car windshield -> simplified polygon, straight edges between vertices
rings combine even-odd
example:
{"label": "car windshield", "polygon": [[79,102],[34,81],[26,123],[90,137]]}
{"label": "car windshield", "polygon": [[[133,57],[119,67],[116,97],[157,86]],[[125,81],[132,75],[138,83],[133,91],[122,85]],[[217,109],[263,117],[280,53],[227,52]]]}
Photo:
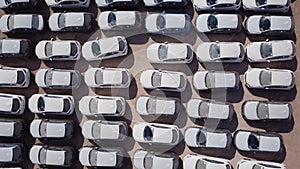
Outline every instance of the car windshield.
{"label": "car windshield", "polygon": [[164,15],[158,15],[157,18],[156,23],[157,23],[156,27],[157,25],[157,29],[164,29],[166,24],[165,18]]}
{"label": "car windshield", "polygon": [[109,4],[113,2],[113,0],[105,0],[106,3]]}
{"label": "car windshield", "polygon": [[207,145],[206,144],[206,136],[205,132],[204,132],[201,130],[200,130],[197,135],[197,139],[196,137],[198,145],[203,146]]}
{"label": "car windshield", "polygon": [[266,57],[272,56],[272,47],[271,43],[262,43],[261,47],[260,48],[261,56],[264,58],[268,58]]}
{"label": "car windshield", "polygon": [[250,134],[248,140],[248,145],[251,150],[258,150],[259,146],[259,140],[257,136],[253,134]]}
{"label": "car windshield", "polygon": [[42,121],[40,125],[40,130],[39,131],[41,136],[43,137],[47,137],[47,122],[46,121]]}
{"label": "car windshield", "polygon": [[46,162],[47,150],[45,148],[41,148],[39,154],[39,162],[42,164],[46,164]]}
{"label": "car windshield", "polygon": [[43,97],[39,97],[38,99],[38,103],[37,107],[38,105],[38,110],[40,111],[44,111],[45,109],[45,102]]}
{"label": "car windshield", "polygon": [[153,158],[154,154],[152,153],[147,153],[147,154],[144,159],[144,164],[145,168],[150,169],[153,167]]}
{"label": "car windshield", "polygon": [[217,28],[218,24],[217,18],[213,15],[210,15],[208,18],[207,22],[209,22],[207,24],[209,29],[211,29],[212,30]]}
{"label": "car windshield", "polygon": [[108,22],[109,26],[115,26],[116,24],[116,14],[115,16],[114,12],[110,12],[108,16]]}
{"label": "car windshield", "polygon": [[160,45],[158,49],[158,55],[160,60],[163,60],[167,58],[168,50],[168,45]]}
{"label": "car windshield", "polygon": [[210,56],[212,59],[216,59],[220,57],[220,48],[219,44],[212,44],[210,47],[209,53],[210,51]]}
{"label": "car windshield", "polygon": [[267,3],[267,0],[256,0],[256,5],[259,6],[263,5]]}
{"label": "car windshield", "polygon": [[259,119],[268,119],[269,117],[269,111],[268,104],[264,103],[259,103],[257,107],[257,115]]}
{"label": "car windshield", "polygon": [[152,84],[154,87],[158,87],[161,86],[161,73],[159,72],[154,72],[152,76]]}
{"label": "car windshield", "polygon": [[97,150],[93,149],[89,152],[89,158],[88,158],[90,163],[92,166],[96,166],[97,164]]}
{"label": "car windshield", "polygon": [[270,71],[262,70],[260,74],[260,82],[262,86],[267,86],[271,85],[271,82],[272,78],[271,80],[272,75],[271,77],[271,72]]}
{"label": "car windshield", "polygon": [[53,72],[49,70],[45,73],[45,77],[44,81],[45,79],[45,83],[47,86],[51,86],[52,84],[52,76]]}
{"label": "car windshield", "polygon": [[14,29],[14,15],[10,15],[8,18],[8,22],[7,25],[8,23],[7,27],[8,25],[8,30],[10,30]]}
{"label": "car windshield", "polygon": [[59,15],[58,20],[58,27],[60,28],[64,28],[66,25],[65,17],[65,13],[63,13]]}
{"label": "car windshield", "polygon": [[[257,164],[254,164],[252,168],[253,169],[263,169],[263,167]],[[278,167],[273,167],[276,168]]]}
{"label": "car windshield", "polygon": [[45,46],[45,55],[48,56],[52,56],[52,43],[51,42],[47,42]]}
{"label": "car windshield", "polygon": [[92,98],[89,103],[89,110],[91,113],[92,114],[97,114],[98,112],[98,99]]}
{"label": "car windshield", "polygon": [[205,84],[207,88],[213,88],[215,85],[215,74],[213,73],[207,73],[205,77]]}
{"label": "car windshield", "polygon": [[152,98],[149,98],[147,102],[147,109],[150,114],[154,114],[156,111],[156,99]]}
{"label": "car windshield", "polygon": [[96,42],[92,42],[92,51],[94,56],[97,56],[101,54],[101,50],[99,44]]}
{"label": "car windshield", "polygon": [[13,112],[17,112],[20,108],[20,104],[21,104],[19,100],[20,99],[14,98],[13,100],[13,104],[11,110]]}
{"label": "car windshield", "polygon": [[200,159],[198,161],[197,159],[196,168],[194,169],[206,169],[207,167],[206,166],[206,162],[204,160]]}
{"label": "car windshield", "polygon": [[161,3],[164,1],[162,0],[154,0],[156,4]]}
{"label": "car windshield", "polygon": [[209,6],[213,5],[217,3],[217,0],[207,0],[207,5]]}
{"label": "car windshield", "polygon": [[5,0],[5,1],[7,5],[11,3],[13,1],[11,0]]}
{"label": "car windshield", "polygon": [[146,126],[144,130],[144,134],[143,132],[144,136],[144,139],[147,141],[151,141],[153,138],[153,134],[152,129],[148,126]]}
{"label": "car windshield", "polygon": [[270,29],[271,23],[269,19],[270,18],[268,18],[264,16],[260,19],[259,26],[261,30],[262,31],[266,31]]}
{"label": "car windshield", "polygon": [[199,111],[199,116],[202,118],[207,118],[208,117],[209,107],[209,103],[204,101],[203,100],[200,104],[198,110],[199,108],[198,113]]}
{"label": "car windshield", "polygon": [[101,70],[97,70],[95,73],[95,80],[96,84],[101,85],[103,84],[103,72]]}

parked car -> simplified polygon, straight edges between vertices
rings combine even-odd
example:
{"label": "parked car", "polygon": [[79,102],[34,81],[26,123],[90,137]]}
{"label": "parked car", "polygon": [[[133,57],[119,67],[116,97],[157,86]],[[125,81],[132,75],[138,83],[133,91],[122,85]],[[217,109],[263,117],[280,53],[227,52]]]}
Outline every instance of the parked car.
{"label": "parked car", "polygon": [[280,152],[282,149],[282,144],[281,137],[277,134],[271,133],[250,131],[242,130],[237,130],[239,131],[235,132],[234,138],[234,142],[237,149],[241,151],[256,152],[274,152],[272,153]]}
{"label": "parked car", "polygon": [[31,53],[31,44],[29,39],[22,39],[6,38],[2,38],[4,39],[0,39],[0,43],[1,47],[0,52],[0,57],[6,58],[19,57],[28,57]]}
{"label": "parked car", "polygon": [[21,119],[16,119],[0,118],[0,128],[3,130],[0,130],[0,137],[5,138],[14,138],[16,139],[22,137],[24,133],[25,124],[23,120]]}
{"label": "parked car", "polygon": [[98,26],[99,26],[101,30],[107,31],[111,30],[120,31],[132,30],[136,30],[141,27],[142,23],[142,20],[141,15],[139,12],[135,11],[104,11],[103,13],[102,11],[98,17]]}
{"label": "parked car", "polygon": [[172,146],[173,145],[177,145],[179,141],[180,137],[180,133],[179,128],[175,125],[171,125],[155,123],[139,122],[134,125],[133,130],[133,136],[134,140],[140,143],[143,143],[152,145],[152,144]]}
{"label": "parked car", "polygon": [[183,169],[216,169],[214,168],[223,169],[233,169],[233,168],[230,163],[229,160],[226,159],[213,157],[200,155],[193,154],[189,154],[185,156],[183,160]]}
{"label": "parked car", "polygon": [[190,16],[187,14],[179,14],[161,13],[159,14],[151,14],[146,17],[145,23],[145,27],[148,33],[157,34],[181,34],[188,33],[192,26]]}
{"label": "parked car", "polygon": [[250,120],[256,121],[261,120],[287,120],[291,119],[293,110],[291,104],[282,102],[261,101],[256,101],[252,100],[254,101],[247,101],[243,103],[242,108],[242,114],[245,120]]}
{"label": "parked car", "polygon": [[201,14],[197,17],[196,22],[196,28],[198,32],[207,33],[232,33],[241,31],[242,25],[242,19],[240,15],[236,14]]}
{"label": "parked car", "polygon": [[74,122],[71,120],[63,120],[43,119],[35,119],[31,122],[30,127],[30,131],[31,135],[35,138],[44,139],[69,139],[72,137],[74,130]]}
{"label": "parked car", "polygon": [[234,108],[232,104],[227,103],[223,102],[219,102],[211,100],[196,99],[192,99],[188,101],[186,109],[188,116],[192,118],[199,119],[210,119],[227,120],[231,121],[233,114],[234,116]]}
{"label": "parked car", "polygon": [[269,169],[273,168],[280,169],[286,169],[286,166],[284,164],[280,163],[264,161],[260,161],[245,159],[243,159],[239,161],[237,165],[237,169],[249,169],[258,168]]}
{"label": "parked car", "polygon": [[25,110],[26,105],[26,101],[25,96],[21,95],[10,94],[0,93],[0,114],[18,115],[23,114]]}
{"label": "parked car", "polygon": [[260,89],[281,90],[289,90],[293,88],[294,87],[295,79],[294,74],[292,71],[283,69],[272,69],[266,68],[268,69],[257,68],[253,68],[248,70],[245,74],[245,85],[249,88]]}
{"label": "parked car", "polygon": [[75,89],[79,87],[81,82],[81,75],[78,71],[74,70],[68,70],[49,68],[51,69],[39,69],[36,74],[35,81],[38,86],[42,88],[65,89]]}
{"label": "parked car", "polygon": [[190,147],[199,148],[218,149],[228,149],[231,147],[232,137],[230,132],[231,131],[218,129],[214,130],[210,130],[203,128],[190,127],[185,130],[184,137],[185,143]]}
{"label": "parked car", "polygon": [[135,7],[139,4],[140,0],[97,0],[95,1],[98,7],[103,8],[117,8],[132,7],[134,8]]}
{"label": "parked car", "polygon": [[217,62],[228,63],[226,62],[233,63],[238,63],[243,61],[245,53],[243,45],[239,42],[220,42],[216,41],[218,42],[205,42],[199,45],[197,49],[197,59],[201,62]]}
{"label": "parked car", "polygon": [[79,42],[74,40],[54,40],[50,39],[52,40],[45,40],[41,41],[37,44],[35,49],[35,53],[39,59],[44,60],[52,60],[50,61],[57,60],[79,60],[81,55],[81,46]]}
{"label": "parked car", "polygon": [[82,132],[83,136],[87,139],[96,140],[118,141],[124,141],[127,136],[128,132],[128,128],[127,123],[126,123],[122,121],[112,121],[94,120],[89,120],[85,122],[82,127]]}
{"label": "parked car", "polygon": [[214,71],[209,71],[203,70],[205,71],[199,71],[194,74],[193,79],[193,83],[194,87],[198,90],[202,90],[221,89],[236,89],[239,87],[240,81],[238,73],[234,72]]}
{"label": "parked car", "polygon": [[128,51],[128,44],[125,37],[121,36],[114,36],[114,37],[98,39],[89,41],[84,44],[82,48],[82,54],[84,58],[88,61],[92,61],[108,59],[127,55]]}
{"label": "parked car", "polygon": [[186,6],[188,4],[188,0],[143,0],[145,6],[148,7],[154,7],[171,8],[175,8],[179,7],[178,8]]}
{"label": "parked car", "polygon": [[177,72],[160,70],[150,70],[150,69],[142,72],[140,79],[140,82],[144,88],[149,89],[153,89],[170,91],[181,92],[185,90],[187,81],[186,76],[185,74],[181,72]]}
{"label": "parked car", "polygon": [[179,168],[179,157],[173,153],[157,153],[144,150],[138,150],[134,153],[133,162],[135,168],[140,169],[157,169],[161,168],[166,169],[175,169]]}
{"label": "parked car", "polygon": [[181,111],[182,110],[180,101],[176,99],[163,97],[149,96],[142,96],[138,98],[136,104],[136,110],[139,114],[144,116],[147,115],[175,115],[180,113]]}
{"label": "parked car", "polygon": [[49,7],[54,8],[88,8],[90,5],[90,0],[45,0],[46,3]]}
{"label": "parked car", "polygon": [[129,70],[124,68],[105,68],[101,67],[103,68],[91,68],[86,71],[85,76],[85,82],[89,87],[106,88],[127,88],[130,86],[132,78],[132,76]]}
{"label": "parked car", "polygon": [[44,27],[44,23],[42,15],[34,14],[4,14],[6,15],[2,15],[0,19],[0,28],[1,32],[6,33],[32,33],[40,31],[42,31]]}
{"label": "parked car", "polygon": [[3,9],[22,9],[36,7],[38,4],[38,0],[20,0],[16,1],[6,0],[1,0],[0,3],[0,8]]}
{"label": "parked car", "polygon": [[291,0],[278,0],[274,1],[262,0],[243,0],[243,6],[244,10],[248,11],[261,12],[287,12],[289,9],[291,4]]}
{"label": "parked car", "polygon": [[151,63],[162,63],[166,64],[168,63],[172,64],[177,63],[191,63],[193,59],[193,50],[191,45],[186,43],[170,43],[164,42],[166,43],[155,43],[151,45],[147,48],[147,57]]}
{"label": "parked car", "polygon": [[49,26],[51,31],[58,32],[81,32],[85,31],[88,32],[92,30],[92,26],[94,21],[94,17],[92,13],[84,12],[65,12],[63,13],[53,13],[49,18]]}
{"label": "parked car", "polygon": [[195,0],[194,3],[195,10],[199,12],[204,11],[234,11],[239,10],[239,9],[241,6],[241,0],[224,0],[220,1],[214,0]]}
{"label": "parked car", "polygon": [[247,33],[250,34],[257,35],[264,34],[273,35],[286,34],[290,34],[294,29],[295,25],[293,17],[289,16],[285,16],[265,15],[254,15],[249,17],[248,17],[245,23],[245,28]]}
{"label": "parked car", "polygon": [[33,94],[29,99],[29,101],[28,106],[31,112],[39,114],[52,115],[68,115],[72,114],[75,108],[75,102],[73,96],[69,95],[57,95],[39,94]]}
{"label": "parked car", "polygon": [[23,145],[24,144],[16,143],[0,143],[0,163],[5,164],[19,164],[23,162],[25,155],[25,149]]}
{"label": "parked car", "polygon": [[69,167],[72,163],[74,158],[74,151],[72,147],[67,146],[61,147],[63,146],[58,146],[38,145],[32,145],[34,146],[30,149],[29,156],[30,161],[34,164],[42,165],[59,166]]}
{"label": "parked car", "polygon": [[91,147],[83,147],[79,152],[79,160],[82,165],[89,167],[108,167],[119,168],[123,166],[124,160],[124,154],[122,150],[121,149],[113,148],[109,148]]}
{"label": "parked car", "polygon": [[257,62],[265,62],[284,61],[291,60],[295,58],[296,52],[296,46],[294,42],[290,40],[276,40],[272,41],[251,42],[246,48],[247,60],[252,63]]}
{"label": "parked car", "polygon": [[13,87],[22,88],[26,88],[29,86],[30,80],[30,73],[29,69],[25,68],[18,68],[4,67],[0,67],[0,87]]}
{"label": "parked car", "polygon": [[79,102],[79,109],[82,114],[88,116],[96,116],[94,117],[103,116],[114,116],[119,117],[124,115],[126,111],[126,102],[124,98],[122,97],[101,96],[83,96]]}

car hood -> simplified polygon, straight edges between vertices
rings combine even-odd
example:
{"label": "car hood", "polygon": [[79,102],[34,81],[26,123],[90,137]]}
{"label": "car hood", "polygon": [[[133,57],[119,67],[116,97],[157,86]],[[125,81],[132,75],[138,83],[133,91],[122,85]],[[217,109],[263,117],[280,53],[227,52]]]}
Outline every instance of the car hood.
{"label": "car hood", "polygon": [[291,30],[293,24],[291,23],[293,22],[291,17],[289,16],[272,16],[270,17],[271,23],[271,30],[283,30],[287,31]]}
{"label": "car hood", "polygon": [[92,132],[92,128],[95,122],[96,121],[90,120],[89,120],[85,122],[82,127],[82,136],[83,134],[84,138],[89,139],[94,139]]}
{"label": "car hood", "polygon": [[8,19],[9,15],[2,15],[0,19],[0,28],[2,32],[8,32],[9,30],[7,24],[8,26]]}
{"label": "car hood", "polygon": [[259,143],[259,150],[264,151],[270,151],[274,152],[273,151],[277,152],[280,151],[281,146],[281,142],[279,137],[272,137],[264,136],[260,136]]}
{"label": "car hood", "polygon": [[234,29],[238,28],[239,22],[238,15],[234,14],[218,14],[217,16],[218,24],[218,28],[230,28]]}
{"label": "car hood", "polygon": [[102,29],[106,30],[111,28],[108,23],[108,16],[110,12],[106,11],[108,12],[104,12],[100,13],[100,14],[98,18],[98,25],[100,28],[101,29]]}
{"label": "car hood", "polygon": [[49,22],[49,26],[52,31],[59,31],[61,29],[58,25],[58,20],[60,13],[54,13],[49,17],[49,21],[47,22]]}
{"label": "car hood", "polygon": [[144,71],[143,71],[140,77],[140,82],[144,88],[150,88],[154,87],[152,85],[152,74],[156,71],[154,70],[146,70]]}
{"label": "car hood", "polygon": [[254,43],[250,43],[246,48],[247,58],[248,58],[255,61],[257,60],[261,60],[263,59],[261,55],[260,48],[262,43],[266,43],[264,42],[252,42]]}
{"label": "car hood", "polygon": [[88,147],[85,147],[81,149],[79,153],[79,160],[81,164],[85,166],[89,166],[91,165],[90,161],[90,157],[89,154],[91,150],[92,152],[92,148]]}
{"label": "car hood", "polygon": [[46,69],[39,69],[36,74],[35,77],[35,81],[39,87],[46,87],[45,80],[44,82],[44,77],[46,73],[48,70]]}
{"label": "car hood", "polygon": [[238,132],[235,136],[235,144],[238,149],[244,151],[248,151],[250,150],[248,146],[248,139],[250,134],[251,134],[250,132],[242,131],[238,131]]}
{"label": "car hood", "polygon": [[243,115],[247,118],[245,119],[254,120],[259,120],[258,116],[257,115],[257,107],[259,103],[258,101],[249,101],[245,103],[243,107]]}
{"label": "car hood", "polygon": [[259,69],[249,69],[245,74],[245,80],[246,84],[247,84],[251,87],[259,87],[261,86],[259,76],[260,78],[260,74],[261,70]]}
{"label": "car hood", "polygon": [[257,34],[261,33],[259,25],[261,16],[257,15],[253,15],[255,16],[251,16],[247,19],[246,24],[246,28],[248,32],[253,34]]}
{"label": "car hood", "polygon": [[42,58],[48,58],[46,56],[45,49],[46,43],[50,41],[41,41],[36,45],[35,50],[35,55],[36,53],[37,57]]}
{"label": "car hood", "polygon": [[42,147],[41,145],[34,145],[30,150],[29,157],[31,162],[35,164],[41,164],[39,160],[39,152]]}
{"label": "car hood", "polygon": [[40,119],[35,119],[37,120],[33,120],[30,125],[30,131],[31,135],[35,138],[39,138],[41,137],[40,133],[39,129],[40,131],[40,123],[43,121]]}
{"label": "car hood", "polygon": [[136,123],[133,128],[133,138],[138,142],[142,142],[146,141],[144,139],[143,133],[144,135],[144,130],[147,125],[147,124],[142,122],[140,123]]}
{"label": "car hood", "polygon": [[167,29],[179,28],[182,29],[185,27],[187,20],[186,22],[185,15],[183,14],[165,14],[166,26]]}
{"label": "car hood", "polygon": [[146,156],[148,153],[147,151],[139,150],[140,151],[136,151],[135,155],[134,153],[134,159],[133,157],[134,162],[133,163],[136,168],[141,169],[145,169],[144,166],[144,160]]}
{"label": "car hood", "polygon": [[148,16],[147,15],[145,22],[145,28],[146,28],[148,32],[156,32],[160,30],[157,28],[157,22],[156,24],[157,16],[158,18],[159,14],[152,14]]}
{"label": "car hood", "polygon": [[97,42],[97,40],[92,40],[94,41],[88,41],[85,43],[84,44],[82,47],[82,56],[87,60],[96,58],[93,53],[92,48],[92,44],[95,42]]}
{"label": "car hood", "polygon": [[212,60],[210,56],[210,47],[212,44],[216,44],[214,42],[210,43],[210,42],[205,43],[204,41],[204,43],[200,44],[197,49],[197,58],[201,61],[205,62],[206,61],[210,61]]}
{"label": "car hood", "polygon": [[136,106],[136,110],[139,114],[143,115],[147,115],[149,114],[147,110],[147,103],[149,99],[149,97],[143,96],[141,96],[141,97],[137,99]]}
{"label": "car hood", "polygon": [[199,118],[199,106],[202,101],[203,100],[197,99],[190,99],[187,104],[186,111],[190,117],[195,118]]}
{"label": "car hood", "polygon": [[197,128],[189,128],[185,131],[184,136],[185,144],[186,142],[187,146],[194,147],[198,147],[197,140],[197,135],[199,131],[199,129]]}
{"label": "car hood", "polygon": [[209,71],[198,71],[200,72],[196,72],[193,77],[193,83],[195,87],[195,88],[199,90],[199,89],[202,90],[208,89],[205,83],[205,79],[206,75],[208,72]]}
{"label": "car hood", "polygon": [[209,14],[202,14],[198,16],[196,20],[196,27],[199,32],[209,32],[210,30],[208,27],[207,21],[209,16],[211,15]]}
{"label": "car hood", "polygon": [[92,115],[90,111],[89,105],[90,101],[93,97],[94,96],[85,96],[81,98],[79,102],[79,109],[82,114],[87,115]]}

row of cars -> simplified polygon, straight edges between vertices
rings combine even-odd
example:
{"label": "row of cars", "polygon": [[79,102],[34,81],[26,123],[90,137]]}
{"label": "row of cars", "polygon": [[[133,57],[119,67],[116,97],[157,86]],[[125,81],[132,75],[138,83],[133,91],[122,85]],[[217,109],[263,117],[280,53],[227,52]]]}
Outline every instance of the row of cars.
{"label": "row of cars", "polygon": [[[147,33],[156,34],[177,34],[188,33],[192,27],[191,19],[188,14],[160,13],[150,14],[145,18],[145,26]],[[289,16],[267,15],[252,15],[247,18],[244,26],[247,33],[255,35],[263,34],[278,35],[278,33],[289,33],[293,32],[295,25],[293,17]],[[198,16],[195,22],[195,26],[198,32],[207,33],[234,33],[242,30],[242,17],[238,14],[225,14],[205,13]],[[77,32],[92,31],[94,20],[93,14],[86,12],[64,12],[62,13],[53,13],[49,18],[49,26],[51,31],[58,32]],[[134,11],[104,11],[99,14],[97,21],[101,30],[106,31],[113,31],[136,30],[142,27],[144,20],[140,12]],[[1,24],[0,29],[3,33],[26,33],[42,31],[44,28],[44,23],[43,16],[38,14],[5,14],[0,19]]]}

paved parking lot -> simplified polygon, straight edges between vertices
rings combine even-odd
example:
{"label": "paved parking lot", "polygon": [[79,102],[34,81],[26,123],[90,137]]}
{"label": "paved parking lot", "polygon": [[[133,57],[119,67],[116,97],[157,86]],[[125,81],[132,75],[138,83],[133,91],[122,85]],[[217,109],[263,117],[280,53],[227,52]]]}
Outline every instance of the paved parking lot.
{"label": "paved parking lot", "polygon": [[[245,61],[238,64],[227,64],[223,65],[219,64],[200,64],[195,58],[191,64],[185,65],[165,65],[151,64],[147,61],[146,54],[146,50],[149,45],[155,42],[183,42],[190,43],[195,50],[200,43],[206,41],[237,41],[247,45],[250,41],[255,41],[268,39],[290,39],[296,42],[299,35],[300,37],[300,0],[294,0],[291,11],[286,15],[293,15],[296,22],[296,26],[294,34],[288,37],[284,36],[267,37],[259,36],[249,36],[244,33],[240,33],[227,35],[206,35],[197,33],[193,30],[187,35],[178,35],[170,37],[146,34],[143,30],[135,32],[122,32],[121,34],[127,37],[130,47],[129,55],[125,57],[107,60],[101,62],[87,62],[82,59],[76,62],[60,62],[40,61],[33,54],[30,58],[22,59],[0,59],[1,66],[24,67],[29,68],[32,72],[31,83],[29,89],[15,89],[1,88],[0,92],[23,94],[28,98],[33,94],[37,93],[66,94],[73,94],[77,102],[83,95],[104,95],[123,96],[127,101],[127,111],[124,117],[120,118],[110,118],[107,120],[125,120],[132,128],[135,122],[144,121],[152,121],[172,124],[176,124],[183,134],[186,128],[190,126],[205,126],[210,128],[214,128],[218,127],[230,130],[233,134],[236,130],[243,129],[269,131],[280,133],[283,137],[285,149],[283,153],[274,155],[266,154],[242,154],[235,150],[233,146],[230,150],[222,151],[189,149],[182,140],[176,147],[143,147],[147,149],[153,149],[157,151],[171,151],[176,153],[182,158],[187,154],[191,152],[230,159],[232,165],[236,167],[237,162],[244,157],[281,162],[285,163],[289,169],[293,169],[300,168],[300,165],[298,161],[300,153],[300,131],[298,109],[300,109],[300,96],[297,91],[300,89],[300,70],[297,65],[297,59],[283,63],[261,64],[250,65]],[[196,91],[191,84],[192,80],[192,75],[198,70],[209,69],[220,70],[237,71],[240,75],[242,83],[244,79],[243,74],[249,67],[265,67],[289,69],[295,72],[296,80],[296,87],[289,91],[277,92],[279,91],[272,91],[250,90],[245,87],[243,83],[237,91],[223,91],[201,92]],[[192,121],[185,112],[181,112],[178,116],[171,118],[142,118],[135,110],[135,103],[137,98],[142,95],[150,95],[148,94],[163,95],[179,98],[185,106],[189,99],[194,98],[204,98],[230,102],[234,104],[236,114],[232,121],[228,122],[208,121]],[[45,67],[69,69],[74,69],[78,70],[83,74],[90,67],[120,67],[130,69],[134,79],[129,89],[90,89],[83,83],[78,90],[45,90],[38,88],[34,81],[34,75],[39,68],[45,68]],[[241,106],[244,101],[255,99],[262,100],[283,101],[287,101],[292,104],[294,111],[292,120],[285,122],[259,123],[248,123],[244,121],[241,115]],[[181,93],[147,91],[140,86],[139,78],[142,70],[153,68],[168,70],[180,71],[187,74],[189,82],[185,91]],[[52,117],[55,118],[69,118],[73,119],[78,123],[75,136],[70,141],[54,140],[48,140],[43,142],[50,145],[70,145],[77,149],[86,145],[112,146],[123,147],[128,153],[128,157],[132,157],[133,153],[138,149],[142,148],[139,144],[135,142],[131,136],[131,128],[128,139],[121,143],[91,142],[83,138],[79,125],[87,118],[81,116],[78,110],[70,117]],[[100,37],[111,36],[114,34],[100,32],[95,23],[95,29],[90,33],[52,33],[46,25],[46,31],[39,34],[27,35],[10,35],[7,37],[26,38],[30,38],[34,45],[39,41],[43,39],[72,39],[80,41],[82,45],[86,41]],[[185,9],[173,10],[166,10],[166,12],[187,13],[193,18],[193,24],[198,14],[194,12],[191,2]],[[19,141],[24,142],[27,150],[35,143],[40,143],[40,140],[34,140],[27,131],[27,135]],[[43,3],[40,9],[20,13],[42,13],[46,21],[51,12]],[[26,113],[20,117],[24,118],[28,125],[33,118],[37,118],[27,109]],[[96,15],[99,12],[93,0],[91,6],[88,10]],[[128,158],[123,168],[128,169],[133,168],[132,159]],[[29,169],[38,167],[32,165],[27,158],[27,162],[23,164],[23,168]],[[74,169],[79,169],[83,168],[77,160],[71,168]],[[238,12],[244,17],[247,17],[242,10]],[[154,10],[150,9],[149,12],[157,12],[163,10]],[[139,10],[144,12],[146,11],[142,6]],[[3,142],[10,142],[10,140],[0,140]],[[1,10],[1,15],[5,12]],[[300,53],[298,49],[297,57]],[[300,47],[297,43],[297,49]],[[2,34],[2,37],[7,36]]]}

